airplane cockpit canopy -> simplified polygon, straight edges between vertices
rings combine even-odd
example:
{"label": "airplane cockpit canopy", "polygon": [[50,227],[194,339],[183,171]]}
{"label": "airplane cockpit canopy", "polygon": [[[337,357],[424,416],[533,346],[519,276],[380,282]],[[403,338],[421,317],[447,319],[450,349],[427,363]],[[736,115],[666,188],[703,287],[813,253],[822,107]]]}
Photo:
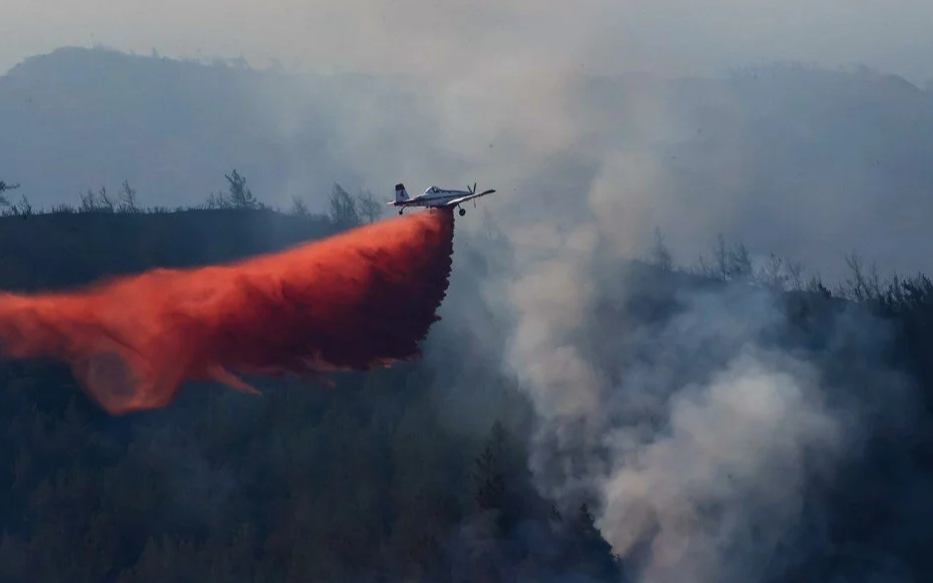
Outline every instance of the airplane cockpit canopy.
{"label": "airplane cockpit canopy", "polygon": [[439,188],[435,186],[431,186],[428,190],[428,192],[433,193],[437,193],[439,190]]}

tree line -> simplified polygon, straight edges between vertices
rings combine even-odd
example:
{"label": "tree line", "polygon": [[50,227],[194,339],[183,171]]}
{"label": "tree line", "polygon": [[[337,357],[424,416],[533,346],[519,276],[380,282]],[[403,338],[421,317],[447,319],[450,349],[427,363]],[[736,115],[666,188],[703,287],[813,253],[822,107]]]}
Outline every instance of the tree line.
{"label": "tree line", "polygon": [[[128,180],[124,180],[116,194],[109,192],[105,186],[80,193],[80,202],[76,205],[62,203],[54,205],[48,210],[34,208],[25,193],[17,200],[11,200],[8,193],[21,188],[20,184],[0,181],[0,216],[15,216],[28,218],[36,214],[130,213],[157,214],[195,210],[214,210],[225,209],[248,210],[280,210],[259,200],[248,185],[246,177],[234,168],[230,174],[224,174],[228,189],[209,194],[201,205],[179,206],[173,209],[162,206],[141,206],[137,189],[131,186]],[[328,207],[326,216],[337,226],[347,228],[377,221],[383,214],[384,208],[368,189],[352,196],[340,183],[334,183],[328,196]],[[301,217],[313,216],[305,199],[295,194],[288,214]]]}

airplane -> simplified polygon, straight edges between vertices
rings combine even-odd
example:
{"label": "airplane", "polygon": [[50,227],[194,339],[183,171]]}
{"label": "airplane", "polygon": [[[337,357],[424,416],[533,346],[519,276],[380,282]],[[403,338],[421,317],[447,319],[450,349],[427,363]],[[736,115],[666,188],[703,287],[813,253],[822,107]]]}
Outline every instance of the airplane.
{"label": "airplane", "polygon": [[476,193],[476,182],[471,189],[468,185],[468,190],[454,190],[442,189],[435,186],[429,187],[421,194],[411,199],[403,183],[395,185],[395,199],[387,202],[389,205],[399,207],[399,215],[402,215],[405,208],[414,206],[441,208],[458,207],[460,216],[465,215],[466,210],[459,205],[473,199],[475,207],[475,199],[496,192],[493,188],[480,193]]}

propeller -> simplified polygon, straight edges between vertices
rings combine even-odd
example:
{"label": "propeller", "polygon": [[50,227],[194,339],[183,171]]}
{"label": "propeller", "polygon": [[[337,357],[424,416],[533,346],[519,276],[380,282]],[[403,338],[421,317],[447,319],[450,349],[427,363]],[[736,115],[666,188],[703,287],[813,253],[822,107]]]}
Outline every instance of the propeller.
{"label": "propeller", "polygon": [[[474,182],[473,186],[467,185],[468,191],[471,195],[476,194],[476,188],[477,184],[478,183]],[[485,195],[490,194],[496,192],[495,189],[490,189],[485,191],[480,195]]]}

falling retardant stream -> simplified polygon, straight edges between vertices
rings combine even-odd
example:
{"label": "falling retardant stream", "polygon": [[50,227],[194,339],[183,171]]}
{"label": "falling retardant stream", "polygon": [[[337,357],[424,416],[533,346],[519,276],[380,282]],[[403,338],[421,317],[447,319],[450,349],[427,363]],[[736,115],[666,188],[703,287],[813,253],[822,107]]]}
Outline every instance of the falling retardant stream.
{"label": "falling retardant stream", "polygon": [[450,209],[426,211],[369,225],[281,252],[230,264],[186,270],[161,269],[99,283],[73,292],[32,295],[0,294],[0,356],[18,359],[50,358],[65,361],[86,393],[112,416],[168,406],[186,381],[218,381],[240,391],[257,392],[237,375],[274,376],[291,373],[308,378],[335,371],[362,371],[420,357],[419,345],[437,318],[436,312],[446,294],[452,262],[454,219]]}

